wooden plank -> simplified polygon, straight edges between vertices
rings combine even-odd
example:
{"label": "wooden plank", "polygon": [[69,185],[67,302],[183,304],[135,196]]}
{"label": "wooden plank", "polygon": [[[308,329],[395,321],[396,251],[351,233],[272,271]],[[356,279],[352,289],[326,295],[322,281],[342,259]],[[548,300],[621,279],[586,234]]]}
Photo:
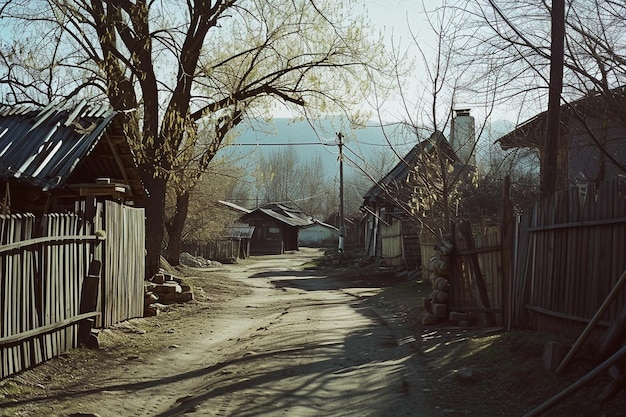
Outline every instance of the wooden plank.
{"label": "wooden plank", "polygon": [[[0,300],[2,303],[0,306],[0,337],[7,335],[6,323],[7,311],[11,305],[8,293],[8,272],[7,257],[0,257]],[[0,348],[0,379],[10,374],[8,372],[10,351],[7,349]],[[0,214],[0,244],[6,243],[6,228],[7,230],[9,220],[7,216]]]}
{"label": "wooden plank", "polygon": [[608,295],[583,332],[563,360],[555,372],[557,373],[561,372],[569,363],[574,354],[586,339],[600,319],[606,310],[606,309],[613,301],[618,292],[621,291],[626,281],[626,270],[624,270],[617,283]]}
{"label": "wooden plank", "polygon": [[[479,296],[482,306],[488,309],[491,308],[487,287],[486,287],[480,267],[476,255],[471,255],[465,258],[469,262],[465,263],[474,279],[478,290]],[[466,247],[462,249],[473,249],[474,245],[474,240],[470,228],[469,222],[463,220],[459,225],[459,232],[463,238]],[[488,312],[485,314],[486,320],[486,324],[489,326],[493,326],[495,322],[494,316]]]}
{"label": "wooden plank", "polygon": [[[52,285],[51,280],[53,256],[53,247],[50,245],[46,245],[45,248],[46,253],[45,262],[45,268],[42,279],[44,279],[44,291],[43,316],[44,318],[43,325],[47,325],[54,322],[52,315]],[[52,358],[56,343],[55,338],[52,334],[46,334],[45,341],[46,342],[44,354],[44,361]],[[52,235],[53,227],[53,219],[51,215],[45,215],[46,227],[46,232],[48,236]]]}
{"label": "wooden plank", "polygon": [[53,323],[42,326],[36,329],[31,330],[10,336],[0,338],[0,347],[7,346],[11,346],[30,339],[46,334],[52,333],[83,320],[95,317],[99,315],[99,312],[88,312]]}
{"label": "wooden plank", "polygon": [[67,241],[98,241],[103,239],[101,237],[94,235],[66,235],[58,234],[60,235],[55,235],[33,238],[18,242],[14,242],[0,245],[0,253],[14,251],[14,250],[37,245],[44,243],[56,243],[61,244]]}
{"label": "wooden plank", "polygon": [[[8,335],[12,335],[16,333],[15,325],[14,321],[17,314],[16,310],[17,306],[14,300],[16,299],[15,288],[15,280],[14,259],[13,255],[8,257],[9,264],[9,268],[7,276],[8,278],[8,285],[7,289],[9,294],[8,301],[10,305],[7,311],[8,315],[6,322],[6,330]],[[9,365],[8,370],[10,374],[16,373],[20,371],[19,367],[16,363],[18,352],[16,347],[11,347],[10,352]],[[12,222],[11,220],[7,238],[10,243],[14,242],[15,230],[18,220],[16,216],[12,216]]]}

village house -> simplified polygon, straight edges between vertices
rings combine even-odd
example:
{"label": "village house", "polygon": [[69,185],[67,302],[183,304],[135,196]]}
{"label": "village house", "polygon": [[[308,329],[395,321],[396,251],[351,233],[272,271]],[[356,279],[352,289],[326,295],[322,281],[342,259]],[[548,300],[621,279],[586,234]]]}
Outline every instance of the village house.
{"label": "village house", "polygon": [[[557,168],[557,188],[564,189],[574,185],[582,185],[592,182],[596,184],[619,175],[626,176],[626,119],[624,110],[626,106],[626,88],[618,88],[606,93],[593,92],[571,103],[561,106],[561,119]],[[505,150],[520,148],[528,148],[538,150],[539,160],[544,161],[547,112],[543,112],[522,123],[514,130],[498,139],[500,146]],[[545,175],[543,164],[540,162],[541,177]]]}
{"label": "village house", "polygon": [[260,207],[254,209],[240,217],[239,221],[254,227],[254,232],[252,236],[250,250],[251,255],[259,255],[280,254],[290,251],[299,250],[298,239],[299,229],[304,226],[307,226],[313,223],[311,217],[303,213],[300,209],[293,205],[285,203],[269,203]]}
{"label": "village house", "polygon": [[410,214],[415,185],[411,181],[411,177],[423,162],[426,155],[439,152],[455,172],[468,171],[474,165],[474,119],[469,114],[469,110],[464,109],[455,111],[451,131],[451,141],[447,140],[442,132],[434,132],[429,138],[418,143],[384,176],[365,193],[361,209],[365,212],[365,251],[367,256],[380,258],[389,265],[402,266],[412,269],[421,264],[420,249],[419,226]]}

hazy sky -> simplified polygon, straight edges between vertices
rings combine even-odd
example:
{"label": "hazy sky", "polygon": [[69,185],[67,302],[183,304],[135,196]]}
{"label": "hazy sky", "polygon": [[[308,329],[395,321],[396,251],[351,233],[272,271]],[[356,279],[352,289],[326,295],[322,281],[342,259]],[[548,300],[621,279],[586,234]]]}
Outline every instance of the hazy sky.
{"label": "hazy sky", "polygon": [[[419,48],[429,57],[435,53],[436,37],[427,19],[427,13],[431,13],[442,6],[443,0],[358,0],[362,12],[366,15],[373,26],[380,29],[389,48],[394,48],[402,51],[407,50],[410,58],[414,59],[411,76],[404,80],[404,92],[412,95],[427,83],[424,60],[419,54],[414,38],[419,41]],[[384,104],[384,110],[389,120],[405,119],[407,107],[412,110],[411,106],[406,106],[398,101],[387,99]],[[418,103],[412,103],[418,107]]]}

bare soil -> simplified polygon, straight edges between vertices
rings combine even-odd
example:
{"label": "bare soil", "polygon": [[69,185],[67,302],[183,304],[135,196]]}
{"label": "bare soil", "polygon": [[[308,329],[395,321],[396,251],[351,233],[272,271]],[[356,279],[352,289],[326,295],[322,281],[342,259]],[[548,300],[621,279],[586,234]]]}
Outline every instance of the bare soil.
{"label": "bare soil", "polygon": [[[563,375],[557,376],[543,369],[542,358],[546,342],[558,340],[553,335],[472,327],[455,327],[447,323],[423,327],[421,301],[431,290],[427,283],[395,279],[389,271],[371,265],[360,269],[353,263],[322,269],[314,266],[321,252],[307,249],[292,255],[254,258],[218,269],[179,269],[176,273],[192,285],[195,299],[189,303],[173,305],[156,317],[134,319],[99,332],[99,350],[75,349],[34,369],[0,381],[0,416],[144,415],[149,416],[204,415],[210,416],[245,415],[476,416],[522,416],[582,377],[596,365],[592,357],[579,356]],[[549,416],[626,416],[626,396],[623,390],[603,405],[596,400],[611,380],[607,372],[542,415]],[[385,383],[394,388],[389,392],[379,387],[364,398],[328,394],[333,390],[351,389],[355,379],[372,377],[367,368],[379,365],[383,381],[369,378],[360,388]],[[326,368],[316,362],[327,355]],[[341,355],[335,350],[341,339]],[[327,331],[336,325],[336,335]],[[393,368],[381,367],[393,362]],[[306,356],[308,349],[316,355]]]}

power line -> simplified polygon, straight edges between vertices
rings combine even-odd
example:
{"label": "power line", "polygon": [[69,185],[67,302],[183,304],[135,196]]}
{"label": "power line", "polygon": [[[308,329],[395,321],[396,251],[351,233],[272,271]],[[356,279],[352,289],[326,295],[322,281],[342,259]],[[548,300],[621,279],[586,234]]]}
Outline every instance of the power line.
{"label": "power line", "polygon": [[336,144],[326,144],[319,142],[299,142],[297,143],[260,143],[254,144],[236,143],[227,145],[227,147],[234,146],[252,146],[256,147],[261,146],[310,146],[315,145],[332,146],[336,146]]}

